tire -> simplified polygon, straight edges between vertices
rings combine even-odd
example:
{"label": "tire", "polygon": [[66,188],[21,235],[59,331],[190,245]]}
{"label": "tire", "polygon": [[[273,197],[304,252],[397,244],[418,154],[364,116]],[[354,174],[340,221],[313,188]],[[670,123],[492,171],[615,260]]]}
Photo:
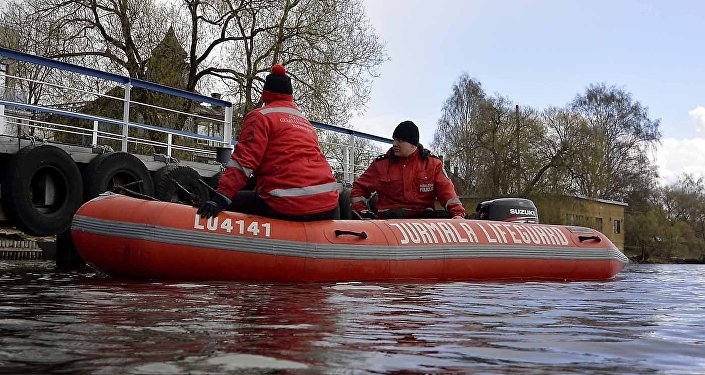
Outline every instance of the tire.
{"label": "tire", "polygon": [[2,201],[4,210],[14,225],[19,229],[28,234],[38,236],[46,236],[55,235],[69,229],[74,214],[82,203],[83,191],[80,171],[68,153],[58,147],[47,145],[25,147],[12,156],[5,169],[5,181],[2,185]]}
{"label": "tire", "polygon": [[140,180],[143,182],[136,184],[127,186],[128,189],[149,196],[154,196],[154,185],[150,174],[143,162],[134,155],[124,152],[112,152],[97,156],[90,162],[84,171],[84,188],[86,201],[96,197],[103,192],[111,190],[116,186],[123,186]]}
{"label": "tire", "polygon": [[[189,167],[171,164],[161,168],[155,174],[156,198],[163,201],[179,203],[190,205],[199,205],[210,198],[209,190],[200,182],[201,178],[195,170]],[[196,196],[193,198],[173,181],[175,181],[190,192]]]}
{"label": "tire", "polygon": [[[5,173],[8,161],[9,161],[9,154],[0,154],[0,198],[2,193],[2,185],[6,183],[5,179],[6,179]],[[9,222],[10,219],[5,212],[4,206],[1,201],[3,199],[0,199],[0,225],[11,225]]]}
{"label": "tire", "polygon": [[343,186],[341,191],[339,193],[339,197],[340,219],[345,220],[352,219],[351,198],[350,199],[351,192],[351,188]]}

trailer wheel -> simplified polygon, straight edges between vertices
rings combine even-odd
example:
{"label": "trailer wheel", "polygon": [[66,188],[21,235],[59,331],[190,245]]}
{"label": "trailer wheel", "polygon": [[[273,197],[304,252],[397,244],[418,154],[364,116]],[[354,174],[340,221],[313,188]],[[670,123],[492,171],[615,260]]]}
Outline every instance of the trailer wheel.
{"label": "trailer wheel", "polygon": [[[180,203],[191,205],[197,205],[209,199],[210,195],[209,190],[200,181],[200,176],[193,168],[172,164],[161,168],[155,174],[156,198],[163,201]],[[192,198],[184,189],[196,196]]]}
{"label": "trailer wheel", "polygon": [[141,183],[127,186],[128,189],[149,196],[154,196],[154,185],[149,172],[144,164],[140,159],[133,155],[125,152],[114,152],[99,155],[92,160],[84,171],[85,195],[86,201],[91,199],[106,191],[112,190],[116,186],[124,186],[141,180]]}
{"label": "trailer wheel", "polygon": [[[6,183],[6,172],[5,174],[7,164],[9,160],[10,156],[9,154],[0,154],[0,198],[2,193],[2,185]],[[9,218],[5,212],[4,206],[0,200],[0,224],[4,224],[9,223]]]}
{"label": "trailer wheel", "polygon": [[345,220],[348,219],[352,219],[351,198],[350,199],[351,192],[351,188],[343,186],[339,193],[339,198],[340,218]]}
{"label": "trailer wheel", "polygon": [[2,185],[2,204],[5,212],[17,228],[31,235],[42,236],[54,235],[67,230],[70,226],[73,215],[82,203],[83,194],[80,171],[70,156],[63,150],[57,147],[48,145],[26,146],[12,156],[5,169],[5,181]]}

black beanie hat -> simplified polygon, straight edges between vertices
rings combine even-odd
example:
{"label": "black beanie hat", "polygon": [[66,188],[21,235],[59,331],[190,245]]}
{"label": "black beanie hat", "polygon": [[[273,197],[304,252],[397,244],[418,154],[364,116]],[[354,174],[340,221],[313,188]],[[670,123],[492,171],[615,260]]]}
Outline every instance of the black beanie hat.
{"label": "black beanie hat", "polygon": [[272,73],[266,76],[264,90],[274,93],[289,94],[289,95],[293,94],[293,91],[290,77],[286,75],[286,71],[284,66],[277,64],[272,67]]}
{"label": "black beanie hat", "polygon": [[416,146],[419,142],[419,131],[417,126],[411,121],[406,120],[400,123],[395,129],[392,137],[409,143]]}

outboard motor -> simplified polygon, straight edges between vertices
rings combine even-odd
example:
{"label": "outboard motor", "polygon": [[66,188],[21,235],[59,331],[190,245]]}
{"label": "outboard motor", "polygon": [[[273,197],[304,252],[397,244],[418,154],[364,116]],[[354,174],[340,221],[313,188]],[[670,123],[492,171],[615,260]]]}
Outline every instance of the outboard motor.
{"label": "outboard motor", "polygon": [[531,200],[520,198],[499,198],[493,200],[482,202],[476,207],[477,218],[481,220],[505,221],[523,223],[539,223],[537,208]]}

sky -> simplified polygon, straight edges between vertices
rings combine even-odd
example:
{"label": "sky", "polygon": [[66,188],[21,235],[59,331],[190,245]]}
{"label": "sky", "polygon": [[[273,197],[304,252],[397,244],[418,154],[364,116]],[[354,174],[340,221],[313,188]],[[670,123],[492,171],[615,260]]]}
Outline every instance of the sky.
{"label": "sky", "polygon": [[464,72],[479,81],[487,94],[501,94],[521,106],[529,106],[540,110],[553,106],[563,107],[590,84],[603,83],[623,89],[648,109],[651,119],[660,119],[662,140],[652,157],[659,170],[662,184],[673,184],[684,172],[705,177],[705,1],[567,0],[524,1],[518,0],[362,0],[373,31],[384,41],[389,59],[378,69],[379,77],[373,79],[370,98],[363,113],[350,120],[355,129],[388,138],[399,121],[412,120],[420,127],[422,144],[431,144],[444,101],[450,96],[453,85]]}

